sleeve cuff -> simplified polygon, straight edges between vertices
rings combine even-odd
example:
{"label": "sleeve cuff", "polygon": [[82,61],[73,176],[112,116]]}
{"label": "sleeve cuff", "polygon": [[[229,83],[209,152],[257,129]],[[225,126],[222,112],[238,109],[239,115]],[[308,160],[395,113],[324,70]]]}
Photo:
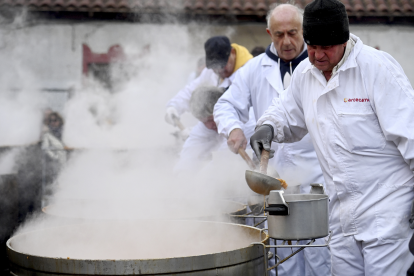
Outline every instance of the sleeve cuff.
{"label": "sleeve cuff", "polygon": [[231,132],[235,129],[237,129],[237,128],[242,130],[243,132],[243,127],[239,125],[236,125],[232,126],[229,130],[227,134],[227,137],[229,137]]}

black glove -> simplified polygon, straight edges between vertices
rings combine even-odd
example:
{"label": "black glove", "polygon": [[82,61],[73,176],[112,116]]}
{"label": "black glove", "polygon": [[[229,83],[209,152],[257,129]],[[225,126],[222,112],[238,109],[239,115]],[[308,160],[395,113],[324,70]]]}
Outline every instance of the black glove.
{"label": "black glove", "polygon": [[412,229],[414,229],[414,200],[411,206],[411,215],[409,221],[411,230]]}
{"label": "black glove", "polygon": [[275,151],[271,149],[271,142],[274,136],[274,131],[272,125],[268,125],[264,124],[266,125],[262,125],[257,128],[255,133],[251,136],[250,140],[250,144],[252,148],[259,160],[261,159],[261,153],[263,149],[269,152],[270,153],[270,157],[271,159],[274,155]]}

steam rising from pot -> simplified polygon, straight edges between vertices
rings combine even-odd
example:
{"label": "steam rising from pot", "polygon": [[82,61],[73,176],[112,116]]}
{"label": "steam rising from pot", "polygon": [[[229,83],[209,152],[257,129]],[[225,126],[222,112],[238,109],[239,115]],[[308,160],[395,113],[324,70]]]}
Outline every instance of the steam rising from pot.
{"label": "steam rising from pot", "polygon": [[[217,217],[229,210],[218,207],[217,200],[243,196],[250,193],[244,182],[243,173],[246,166],[240,158],[225,149],[221,152],[227,157],[214,159],[198,174],[176,176],[172,170],[177,160],[177,142],[171,134],[175,129],[164,122],[165,103],[184,86],[188,75],[194,69],[197,59],[203,55],[203,43],[210,36],[208,32],[191,35],[188,26],[171,24],[159,25],[143,24],[125,31],[121,24],[108,26],[106,32],[99,25],[73,25],[75,34],[85,34],[77,38],[74,52],[83,41],[98,51],[105,51],[113,43],[121,43],[129,60],[124,63],[114,64],[111,69],[115,77],[112,91],[106,90],[99,82],[84,78],[80,81],[81,85],[75,85],[63,111],[64,120],[63,141],[70,149],[68,162],[62,168],[52,187],[53,192],[45,202],[59,207],[63,213],[75,211],[74,216],[87,222],[110,219],[114,221],[137,220],[137,214],[143,213],[146,219],[160,210],[165,210],[162,215],[152,217],[155,221],[182,218],[181,209],[191,213],[191,218],[198,218],[213,215]],[[24,92],[8,105],[9,110],[17,109],[18,103],[32,102],[23,111],[31,117],[27,122],[30,126],[30,134],[20,133],[26,140],[20,142],[38,141],[32,138],[40,135],[42,103],[28,100]],[[62,217],[35,213],[16,233],[21,233],[75,222]],[[122,243],[129,239],[116,233],[117,227],[96,228],[90,235],[115,237]],[[122,206],[122,214],[115,212],[103,212],[98,206],[102,203],[106,206]],[[150,52],[143,56],[138,55],[143,46],[150,44]],[[163,235],[169,237],[177,231],[169,232],[168,227],[163,229]],[[119,41],[108,41],[108,36],[114,38],[116,33]],[[134,230],[134,235],[140,236],[139,227]],[[225,235],[218,243],[225,243],[226,239]],[[56,236],[51,238],[59,239],[59,232],[55,232]],[[66,202],[73,202],[80,205],[74,206]],[[80,202],[90,202],[82,206]],[[65,245],[70,246],[70,238]],[[195,210],[201,216],[194,215]],[[209,232],[214,235],[214,229]],[[88,216],[81,216],[88,212]]]}

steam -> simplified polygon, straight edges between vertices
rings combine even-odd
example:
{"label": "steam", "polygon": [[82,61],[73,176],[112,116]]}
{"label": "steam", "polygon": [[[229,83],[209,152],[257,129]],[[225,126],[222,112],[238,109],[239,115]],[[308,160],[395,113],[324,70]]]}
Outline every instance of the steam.
{"label": "steam", "polygon": [[[154,241],[161,233],[154,231],[154,227],[146,228],[143,219],[152,219],[151,225],[157,224],[163,231],[162,236],[171,238],[175,234],[177,239],[182,241],[185,225],[169,228],[164,226],[167,220],[228,220],[228,216],[222,216],[245,208],[242,204],[229,201],[251,194],[244,180],[244,172],[247,166],[239,156],[233,154],[226,148],[222,149],[197,173],[177,176],[172,170],[178,159],[177,148],[178,143],[171,134],[176,129],[164,122],[165,103],[184,86],[189,73],[195,69],[196,62],[203,53],[203,43],[210,35],[210,31],[192,33],[192,27],[174,24],[141,24],[122,33],[122,24],[113,23],[104,29],[97,25],[80,24],[72,27],[75,34],[84,34],[83,41],[75,40],[75,49],[82,43],[88,43],[94,51],[105,52],[112,44],[121,43],[128,60],[115,64],[110,68],[112,85],[109,90],[97,80],[82,77],[78,85],[73,85],[71,95],[63,110],[64,121],[63,142],[70,150],[68,160],[53,183],[42,183],[51,186],[52,193],[44,199],[45,213],[36,213],[19,228],[15,236],[38,229],[43,237],[36,241],[43,243],[45,237],[58,240],[67,230],[49,230],[56,226],[111,221],[114,227],[92,227],[89,233],[97,238],[112,237],[122,246],[134,240],[134,247],[143,249],[138,255],[122,255],[122,250],[111,250],[111,258],[125,258],[133,257],[146,258],[167,257],[160,252],[150,252],[146,240]],[[7,101],[0,101],[0,112],[7,112],[0,119],[13,117],[13,123],[0,121],[1,132],[11,129],[10,136],[0,136],[1,144],[9,145],[13,143],[24,144],[37,142],[41,134],[42,109],[47,105],[38,98],[38,80],[28,68],[36,68],[34,63],[24,69],[11,70],[13,74],[21,76],[17,94],[2,96]],[[70,246],[73,240],[84,241],[78,236],[67,236],[58,247],[51,248],[48,254],[69,257],[55,250],[67,247],[72,257],[107,258],[103,249],[91,242],[90,246],[95,249],[84,256],[76,246]],[[177,254],[181,255],[227,250],[241,245],[237,243],[226,243],[230,236],[222,234],[215,242],[232,246],[207,249],[206,241]],[[36,253],[40,245],[34,240],[25,240],[24,244],[16,245],[21,251]],[[16,54],[27,50],[24,39],[16,40],[16,33],[9,32],[10,43],[20,49]],[[204,236],[220,230],[212,228],[202,233],[199,226],[192,229],[191,237]],[[119,234],[120,225],[127,222],[136,223],[124,236]],[[251,242],[242,232],[239,236],[236,231],[232,237],[236,241],[242,241],[243,246]],[[2,159],[11,169],[16,161],[11,154]],[[150,51],[141,56],[144,45],[149,45]],[[133,239],[137,237],[150,237],[153,232],[154,239]],[[109,41],[108,34],[114,35],[113,41]]]}
{"label": "steam", "polygon": [[0,156],[0,175],[11,174],[17,173],[16,172],[17,168],[16,167],[18,157],[21,152],[21,150],[17,148],[13,148],[15,149],[11,149],[3,151]]}
{"label": "steam", "polygon": [[7,146],[26,145],[38,142],[40,138],[41,132],[42,113],[41,111],[42,103],[38,93],[34,92],[15,92],[4,90],[0,92],[0,146]]}
{"label": "steam", "polygon": [[[16,250],[30,254],[54,258],[85,259],[109,259],[113,260],[126,259],[155,259],[194,256],[233,250],[249,246],[253,242],[260,240],[258,232],[254,233],[250,229],[232,225],[222,225],[213,223],[182,221],[143,221],[140,223],[134,222],[102,223],[75,225],[51,228],[41,231],[27,233],[18,237],[12,244]],[[225,237],[226,242],[222,242],[215,237]],[[227,235],[230,231],[234,235]],[[103,227],[108,231],[102,231]]]}

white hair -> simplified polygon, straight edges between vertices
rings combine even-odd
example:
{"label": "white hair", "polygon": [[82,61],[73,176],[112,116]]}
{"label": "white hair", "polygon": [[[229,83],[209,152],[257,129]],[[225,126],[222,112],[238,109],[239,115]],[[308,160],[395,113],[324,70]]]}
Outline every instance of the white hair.
{"label": "white hair", "polygon": [[191,96],[190,101],[190,110],[194,117],[200,120],[206,119],[213,114],[214,107],[218,100],[223,94],[226,90],[222,87],[208,86],[201,86],[194,90]]}
{"label": "white hair", "polygon": [[270,5],[269,9],[267,13],[266,19],[267,23],[267,27],[270,28],[270,21],[273,12],[277,7],[285,5],[294,7],[296,10],[298,14],[301,24],[301,26],[303,22],[303,18],[304,10],[298,7],[295,2],[294,0],[289,0],[285,3],[275,3],[271,5]]}

